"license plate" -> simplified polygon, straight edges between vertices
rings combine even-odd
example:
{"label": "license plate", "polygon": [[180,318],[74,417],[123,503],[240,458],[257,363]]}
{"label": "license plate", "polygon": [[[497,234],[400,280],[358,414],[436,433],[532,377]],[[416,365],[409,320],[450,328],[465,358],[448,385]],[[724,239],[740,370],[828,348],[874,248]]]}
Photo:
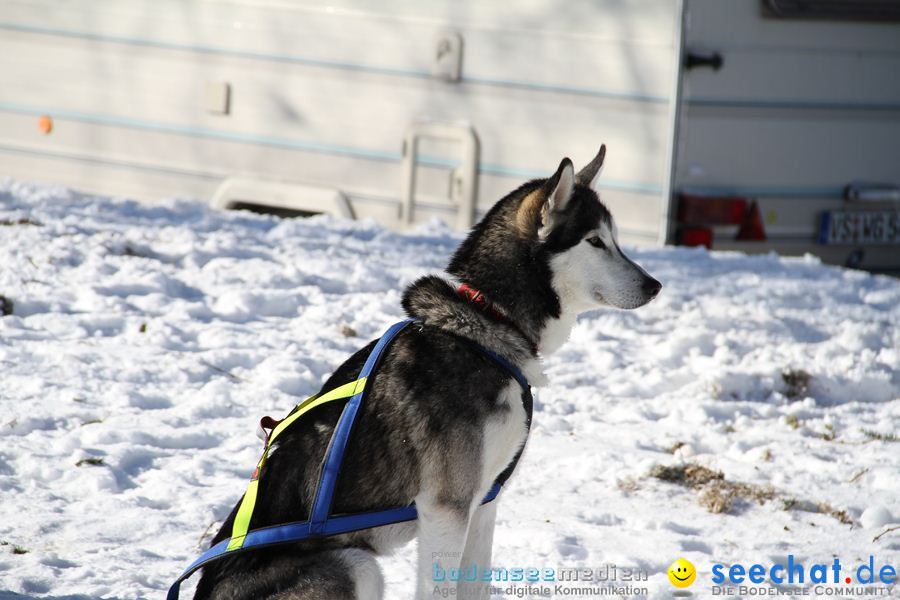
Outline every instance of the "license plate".
{"label": "license plate", "polygon": [[900,211],[825,211],[822,216],[819,233],[819,242],[823,244],[900,244]]}

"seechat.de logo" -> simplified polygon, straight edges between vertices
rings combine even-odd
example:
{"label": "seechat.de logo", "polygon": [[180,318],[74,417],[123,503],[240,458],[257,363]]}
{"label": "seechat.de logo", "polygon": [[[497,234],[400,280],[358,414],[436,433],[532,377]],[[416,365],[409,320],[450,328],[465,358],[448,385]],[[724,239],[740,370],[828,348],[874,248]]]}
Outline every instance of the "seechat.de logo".
{"label": "seechat.de logo", "polygon": [[842,573],[844,566],[836,556],[831,564],[817,563],[807,567],[800,562],[796,562],[793,555],[788,555],[786,564],[776,563],[771,565],[755,564],[748,566],[741,564],[734,564],[729,567],[716,563],[712,568],[712,583],[717,584],[741,584],[745,582],[760,584],[767,580],[777,584],[804,584],[808,583],[821,584],[831,583],[838,584],[880,584],[893,585],[897,578],[897,571],[891,564],[879,565],[871,555],[868,562]]}

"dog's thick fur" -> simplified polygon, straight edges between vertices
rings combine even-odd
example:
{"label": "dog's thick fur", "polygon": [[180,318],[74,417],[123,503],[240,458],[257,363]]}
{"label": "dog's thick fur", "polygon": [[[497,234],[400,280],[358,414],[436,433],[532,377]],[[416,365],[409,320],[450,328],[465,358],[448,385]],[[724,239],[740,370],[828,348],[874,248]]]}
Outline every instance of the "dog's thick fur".
{"label": "dog's thick fur", "polygon": [[[421,322],[402,331],[386,352],[368,384],[368,392],[349,441],[334,499],[333,515],[417,504],[418,521],[228,556],[203,568],[195,599],[370,600],[382,598],[382,577],[374,557],[418,537],[419,553],[416,598],[432,597],[434,563],[445,570],[475,563],[480,568],[489,568],[496,501],[481,507],[480,501],[523,444],[527,435],[521,388],[511,375],[472,346],[473,340],[517,365],[535,385],[543,381],[535,345],[546,355],[565,341],[578,313],[604,304],[633,309],[656,296],[661,285],[623,255],[616,242],[612,217],[589,186],[602,165],[604,147],[595,160],[576,175],[568,158],[550,179],[530,181],[500,200],[476,226],[451,259],[448,273],[482,292],[507,319],[499,319],[458,296],[454,285],[436,275],[422,278],[405,290],[404,311]],[[323,456],[344,403],[323,404],[283,432],[260,478],[259,496],[250,528],[308,519]],[[323,392],[356,379],[374,342],[352,355],[324,384]],[[212,542],[229,538],[237,506]],[[483,590],[466,589],[468,596],[487,597]]]}

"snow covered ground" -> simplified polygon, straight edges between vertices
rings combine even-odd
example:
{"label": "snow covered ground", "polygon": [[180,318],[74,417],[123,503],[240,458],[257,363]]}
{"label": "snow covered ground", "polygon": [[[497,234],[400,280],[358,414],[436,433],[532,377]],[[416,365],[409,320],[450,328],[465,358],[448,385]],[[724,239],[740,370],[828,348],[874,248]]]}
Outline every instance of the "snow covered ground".
{"label": "snow covered ground", "polygon": [[[219,213],[191,200],[149,204],[93,197],[67,190],[0,179],[0,293],[14,305],[0,324],[0,598],[159,598],[238,499],[261,448],[255,430],[260,415],[280,416],[313,391],[344,358],[399,318],[401,289],[418,275],[441,270],[461,236],[436,223],[402,236],[369,222],[353,223],[324,218],[282,220],[243,213]],[[817,261],[664,247],[631,254],[666,286],[658,299],[639,311],[599,311],[583,316],[566,346],[545,361],[551,385],[539,391],[530,445],[499,509],[495,567],[627,567],[649,571],[646,597],[671,597],[665,570],[681,556],[697,566],[696,597],[709,596],[713,564],[796,562],[859,565],[874,556],[875,566],[900,562],[900,504],[900,280],[824,266]],[[409,597],[414,561],[414,544],[383,561],[390,600]],[[694,465],[722,473],[722,480]]]}

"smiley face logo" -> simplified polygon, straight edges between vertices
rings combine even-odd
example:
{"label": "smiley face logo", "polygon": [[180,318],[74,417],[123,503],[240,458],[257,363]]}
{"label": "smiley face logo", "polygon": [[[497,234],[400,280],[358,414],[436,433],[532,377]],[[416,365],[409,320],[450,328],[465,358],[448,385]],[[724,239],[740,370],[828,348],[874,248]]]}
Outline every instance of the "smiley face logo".
{"label": "smiley face logo", "polygon": [[681,557],[671,565],[668,570],[668,578],[673,585],[680,588],[685,588],[691,585],[694,581],[696,577],[696,569],[692,563]]}

